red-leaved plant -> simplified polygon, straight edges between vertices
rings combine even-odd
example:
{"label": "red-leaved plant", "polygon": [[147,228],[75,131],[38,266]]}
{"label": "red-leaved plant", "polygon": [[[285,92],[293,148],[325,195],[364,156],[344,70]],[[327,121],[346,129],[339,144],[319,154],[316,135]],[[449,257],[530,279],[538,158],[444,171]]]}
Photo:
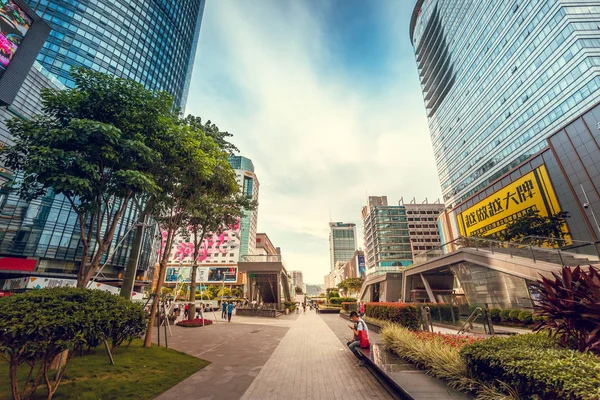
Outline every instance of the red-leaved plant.
{"label": "red-leaved plant", "polygon": [[534,331],[549,329],[552,335],[556,335],[563,346],[572,348],[582,351],[590,351],[600,355],[600,272],[590,265],[588,272],[578,266],[563,268],[561,274],[553,273],[554,279],[544,278],[535,285],[540,293],[540,298],[535,305],[535,314],[543,317],[543,321],[536,326]]}

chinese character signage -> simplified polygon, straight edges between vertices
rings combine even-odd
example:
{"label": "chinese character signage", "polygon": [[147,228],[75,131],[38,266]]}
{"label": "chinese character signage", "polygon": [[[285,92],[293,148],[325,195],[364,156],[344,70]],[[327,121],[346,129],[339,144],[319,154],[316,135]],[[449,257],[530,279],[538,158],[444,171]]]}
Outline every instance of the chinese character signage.
{"label": "chinese character signage", "polygon": [[561,210],[546,170],[545,166],[541,166],[525,175],[457,215],[461,235],[481,237],[488,236],[495,236],[502,232],[511,222],[524,215],[530,210],[538,210],[541,216],[553,215]]}

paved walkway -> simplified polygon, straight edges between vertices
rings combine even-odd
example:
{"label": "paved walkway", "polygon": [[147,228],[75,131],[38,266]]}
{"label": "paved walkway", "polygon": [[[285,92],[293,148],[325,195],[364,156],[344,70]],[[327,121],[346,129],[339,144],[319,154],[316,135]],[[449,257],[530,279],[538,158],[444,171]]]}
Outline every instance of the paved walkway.
{"label": "paved walkway", "polygon": [[385,399],[392,398],[365,368],[355,366],[356,359],[340,341],[323,320],[313,310],[301,314],[245,393],[241,400],[254,400],[305,399],[322,400]]}
{"label": "paved walkway", "polygon": [[[282,316],[276,320],[260,318],[245,318],[233,316],[231,324],[220,320],[220,312],[217,319],[220,323],[200,328],[184,328],[175,326],[172,328],[173,336],[169,338],[169,347],[209,361],[212,363],[157,397],[157,400],[228,400],[239,399],[251,384],[289,329],[294,323],[295,316]],[[153,337],[156,342],[156,328]],[[161,342],[164,347],[164,337]],[[213,315],[208,316],[211,320]]]}

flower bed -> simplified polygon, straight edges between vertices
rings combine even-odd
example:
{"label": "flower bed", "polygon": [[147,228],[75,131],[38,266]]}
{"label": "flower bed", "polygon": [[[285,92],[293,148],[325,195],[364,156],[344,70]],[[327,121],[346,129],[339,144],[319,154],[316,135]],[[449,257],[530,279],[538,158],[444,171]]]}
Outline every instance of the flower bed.
{"label": "flower bed", "polygon": [[467,376],[467,370],[465,362],[459,355],[461,347],[477,339],[424,332],[413,332],[396,324],[387,324],[381,332],[381,337],[386,347],[400,357],[408,360],[427,370],[431,375],[444,380],[452,387],[459,390],[473,390],[477,384]]}
{"label": "flower bed", "polygon": [[176,323],[177,326],[188,327],[201,327],[205,325],[209,325],[213,323],[211,320],[206,319],[196,318],[197,319],[189,320],[183,320]]}

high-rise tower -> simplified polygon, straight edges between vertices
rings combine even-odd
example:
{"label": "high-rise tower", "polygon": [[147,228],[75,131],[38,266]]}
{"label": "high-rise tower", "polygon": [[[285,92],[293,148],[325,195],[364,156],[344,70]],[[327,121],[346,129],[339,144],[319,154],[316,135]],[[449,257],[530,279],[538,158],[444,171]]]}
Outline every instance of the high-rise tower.
{"label": "high-rise tower", "polygon": [[355,252],[357,247],[356,244],[356,225],[352,223],[334,222],[329,222],[330,232],[329,236],[330,248],[330,270],[332,271],[338,261],[346,262],[353,258]]}
{"label": "high-rise tower", "polygon": [[120,1],[94,0],[28,0],[29,5],[51,25],[52,31],[37,60],[49,71],[58,76],[60,81],[70,88],[75,85],[68,73],[72,66],[84,66],[94,70],[132,79],[153,90],[163,90],[173,94],[177,106],[185,107],[203,12],[205,0],[174,1],[170,0],[124,0]]}
{"label": "high-rise tower", "polygon": [[574,3],[566,0],[507,1],[417,0],[410,24],[410,39],[414,48],[444,201],[450,207],[456,206],[547,146],[547,138],[597,102],[600,85],[600,66],[598,30],[600,15],[600,0],[585,0]]}

